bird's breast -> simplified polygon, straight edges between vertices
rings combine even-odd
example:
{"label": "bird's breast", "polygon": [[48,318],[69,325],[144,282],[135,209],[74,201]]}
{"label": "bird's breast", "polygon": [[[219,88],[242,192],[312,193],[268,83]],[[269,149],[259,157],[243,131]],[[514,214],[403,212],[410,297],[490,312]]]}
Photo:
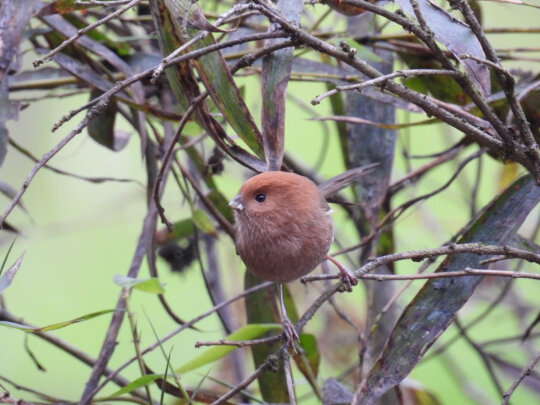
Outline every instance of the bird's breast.
{"label": "bird's breast", "polygon": [[321,263],[329,249],[333,239],[333,231],[332,222],[327,214],[315,219],[302,219],[296,218],[285,221],[280,218],[276,220],[258,217],[254,219],[243,217],[237,218],[237,230],[236,241],[237,251],[249,270],[266,280],[284,282],[292,281],[305,275],[310,272]]}

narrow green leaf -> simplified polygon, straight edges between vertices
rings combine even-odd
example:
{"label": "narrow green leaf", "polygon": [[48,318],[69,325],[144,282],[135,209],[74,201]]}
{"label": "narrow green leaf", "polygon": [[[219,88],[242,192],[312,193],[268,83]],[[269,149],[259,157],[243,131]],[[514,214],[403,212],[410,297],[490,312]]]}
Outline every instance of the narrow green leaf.
{"label": "narrow green leaf", "polygon": [[124,387],[112,394],[107,398],[117,397],[131,392],[139,388],[147,385],[152,383],[158,379],[164,378],[165,376],[161,374],[146,374],[139,377]]}
{"label": "narrow green leaf", "polygon": [[116,284],[124,288],[131,288],[145,292],[157,294],[163,294],[165,291],[162,285],[157,278],[139,279],[121,275],[116,275],[112,278]]}
{"label": "narrow green leaf", "polygon": [[110,310],[105,310],[92,313],[67,321],[53,324],[39,328],[29,327],[29,326],[13,322],[5,321],[0,321],[0,325],[12,328],[14,328],[29,332],[45,332],[58,329],[63,328],[67,326],[94,318],[109,313],[116,311],[112,309]]}
{"label": "narrow green leaf", "polygon": [[212,222],[208,216],[205,211],[199,210],[194,210],[192,213],[192,219],[197,228],[203,232],[210,235],[217,237],[217,233],[214,226]]}
{"label": "narrow green leaf", "polygon": [[[118,112],[118,107],[115,100],[110,100],[105,108],[94,118],[88,123],[87,128],[89,136],[95,141],[113,151],[120,151],[126,146],[130,138],[130,134],[123,131],[115,130],[115,126],[116,116]],[[103,94],[100,90],[94,90],[91,92],[90,101],[98,97]]]}
{"label": "narrow green leaf", "polygon": [[[259,156],[263,156],[261,135],[236,85],[225,60],[220,52],[212,52],[197,59],[193,64],[198,71],[200,77],[215,104],[241,139]],[[184,0],[157,0],[149,3],[164,55],[172,52],[199,33],[200,29],[196,28],[196,24],[210,24],[206,22],[198,4]],[[173,91],[184,108],[188,108],[192,100],[201,93],[191,68],[192,64],[185,62],[165,70]],[[208,113],[207,103],[204,108],[200,108],[194,115],[197,122],[203,127],[209,130],[211,136],[215,136],[216,130],[213,123],[218,124]],[[210,34],[188,47],[188,51],[203,48],[215,43],[214,37]],[[189,13],[181,12],[188,9]]]}
{"label": "narrow green leaf", "polygon": [[321,398],[322,396],[319,389],[317,379],[320,362],[320,354],[317,343],[317,339],[313,334],[307,333],[299,333],[299,344],[302,348],[302,352],[293,354],[294,361],[299,369],[305,377],[318,397]]}
{"label": "narrow green leaf", "polygon": [[[275,288],[267,288],[248,295],[245,299],[245,304],[248,322],[251,324],[280,322],[280,315],[276,298],[277,294]],[[290,403],[287,387],[286,378],[282,365],[277,371],[269,370],[264,371],[259,375],[258,380],[261,395],[263,400],[267,403]],[[278,350],[283,342],[277,341],[269,344],[252,346],[251,351],[253,356],[255,367],[259,367],[269,356]],[[284,295],[285,303],[289,317],[293,323],[297,320],[297,315],[294,309],[294,303],[290,298],[286,287],[284,284]],[[245,290],[261,283],[263,280],[246,270],[245,277]]]}
{"label": "narrow green leaf", "polygon": [[181,239],[186,238],[194,234],[194,230],[193,221],[191,218],[188,218],[177,222],[173,224],[173,232],[169,236],[169,240],[177,240]]}
{"label": "narrow green leaf", "polygon": [[[198,356],[182,366],[176,369],[176,373],[184,373],[213,362],[225,356],[238,348],[239,347],[226,345],[228,346],[215,346],[208,349]],[[235,341],[249,340],[260,337],[267,332],[273,330],[281,330],[281,324],[249,324],[245,326],[227,336],[224,340]]]}
{"label": "narrow green leaf", "polygon": [[81,317],[68,321],[58,323],[36,329],[35,332],[44,332],[59,329],[73,324],[92,319],[99,316],[110,313],[115,312],[115,309],[105,310],[96,312],[81,316]]}

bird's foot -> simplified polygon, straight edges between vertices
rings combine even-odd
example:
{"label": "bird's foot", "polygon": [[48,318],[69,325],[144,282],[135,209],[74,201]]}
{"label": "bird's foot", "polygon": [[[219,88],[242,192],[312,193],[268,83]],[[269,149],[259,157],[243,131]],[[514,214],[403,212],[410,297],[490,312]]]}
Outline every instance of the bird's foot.
{"label": "bird's foot", "polygon": [[344,283],[347,291],[350,292],[352,291],[352,286],[358,285],[358,280],[354,273],[349,270],[344,266],[337,260],[331,256],[327,254],[327,259],[331,261],[338,268],[340,272],[340,278]]}
{"label": "bird's foot", "polygon": [[342,266],[340,268],[339,266],[341,280],[345,283],[346,288],[348,292],[352,292],[352,286],[354,286],[358,284],[358,280],[354,274],[354,273]]}
{"label": "bird's foot", "polygon": [[283,331],[284,337],[288,346],[292,349],[293,352],[296,352],[295,343],[295,341],[299,341],[299,337],[294,326],[291,321],[287,318],[284,318],[282,321]]}

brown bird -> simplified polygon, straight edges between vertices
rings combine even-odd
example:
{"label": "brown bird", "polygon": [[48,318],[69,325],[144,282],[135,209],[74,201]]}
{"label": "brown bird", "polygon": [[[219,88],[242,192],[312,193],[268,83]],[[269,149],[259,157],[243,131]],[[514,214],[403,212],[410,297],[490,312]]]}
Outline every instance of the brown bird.
{"label": "brown bird", "polygon": [[[286,313],[283,300],[282,283],[295,280],[307,274],[317,267],[325,258],[330,260],[337,266],[348,289],[357,284],[357,278],[336,260],[327,254],[334,238],[331,210],[322,191],[308,178],[288,172],[274,171],[256,175],[245,182],[240,189],[238,194],[229,204],[235,209],[236,227],[235,243],[238,253],[249,270],[263,279],[277,282],[285,336],[290,345],[294,348],[294,339],[298,340],[298,336]],[[326,190],[337,191],[331,185]]]}

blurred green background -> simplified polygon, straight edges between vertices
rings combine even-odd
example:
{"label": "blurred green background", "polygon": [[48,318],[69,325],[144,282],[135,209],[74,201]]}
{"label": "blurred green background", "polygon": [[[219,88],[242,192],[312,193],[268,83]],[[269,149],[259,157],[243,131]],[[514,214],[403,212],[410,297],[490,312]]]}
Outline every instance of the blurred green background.
{"label": "blurred green background", "polygon": [[[105,149],[81,133],[51,161],[52,165],[77,174],[98,177],[130,178],[139,182],[93,184],[41,169],[24,196],[23,202],[31,217],[17,208],[9,218],[25,235],[17,239],[8,266],[26,248],[26,254],[20,270],[4,295],[7,308],[28,322],[40,326],[71,319],[96,311],[114,308],[121,289],[113,281],[113,275],[127,273],[146,210],[145,173],[138,139],[133,136],[126,148],[118,153]],[[38,338],[20,331],[1,327],[0,375],[33,389],[66,399],[78,400],[90,372],[89,368]],[[470,215],[467,197],[476,171],[472,163],[446,192],[414,208],[400,219],[395,229],[396,251],[433,247],[445,242],[467,222]],[[445,404],[497,403],[497,396],[481,361],[469,345],[460,340],[441,356],[424,362],[412,372],[410,379],[422,383]],[[41,156],[71,130],[81,117],[77,117],[53,134],[49,129],[63,114],[87,101],[88,95],[76,95],[65,99],[55,98],[30,104],[21,114],[18,121],[9,123],[10,136],[37,156]],[[343,171],[334,125],[329,122],[326,134],[321,124],[307,119],[315,116],[289,101],[286,122],[286,150],[311,166],[317,161],[326,142],[329,146],[320,173],[326,179]],[[177,314],[188,320],[211,307],[197,263],[183,274],[171,273],[165,263],[159,258],[160,279],[165,285],[167,299]],[[176,328],[153,295],[135,291],[131,303],[141,334],[141,348],[156,341],[149,323],[161,337]],[[453,130],[440,124],[399,131],[398,146],[405,145],[417,155],[442,151],[458,139]],[[539,9],[482,1],[485,27],[539,27]],[[104,316],[51,332],[94,357],[98,355],[111,316]],[[177,368],[204,349],[194,349],[195,340],[223,338],[217,317],[213,315],[198,325],[202,332],[185,331],[165,344],[167,350],[172,349],[171,364]],[[228,297],[243,289],[243,267],[230,240],[222,235],[217,242]],[[473,337],[482,340],[511,335],[522,329],[524,320],[516,319],[501,308],[472,330]],[[34,164],[11,147],[0,171],[0,179],[17,189]],[[483,173],[492,173],[481,184],[478,207],[482,207],[500,191],[501,165],[484,156]],[[488,36],[497,49],[538,46],[538,34],[494,35]],[[228,199],[233,197],[247,173],[228,159],[220,181]],[[110,367],[118,366],[134,354],[130,331],[125,320]],[[171,187],[162,201],[169,219],[177,220],[189,216],[189,211],[182,203],[182,196]],[[419,183],[416,194],[434,189],[450,176],[455,167],[450,163],[434,171]],[[239,78],[245,86],[246,95],[254,116],[258,118],[261,103],[258,78]],[[306,103],[326,89],[312,83],[291,83],[288,91]],[[356,355],[349,352],[324,355],[319,379],[323,380],[339,373],[327,358],[350,358],[350,366],[356,361]],[[318,288],[293,283],[291,287],[299,297],[297,304],[301,313],[318,294]],[[460,312],[462,319],[471,319],[489,304],[480,290]],[[181,379],[188,385],[196,386],[204,377],[227,369],[223,363],[185,374]],[[357,322],[362,322],[362,290],[358,288],[351,294],[338,296],[336,300],[342,306],[358,307]],[[538,285],[530,281],[516,280],[513,291],[538,303]],[[335,208],[336,238],[345,242],[353,232],[339,208]],[[324,340],[326,315],[318,313],[306,329]],[[539,398],[522,386],[514,395],[514,404],[536,404]],[[156,372],[163,372],[165,363],[160,352],[156,350],[146,358]],[[504,66],[539,72],[538,60],[527,62],[505,62]],[[355,339],[354,329],[335,321],[341,339]],[[525,365],[528,358],[515,359],[511,344],[500,348],[503,357]],[[397,152],[393,178],[398,179],[406,172],[403,160]],[[408,302],[423,283],[415,281],[399,302]],[[232,306],[240,326],[245,324],[244,308],[240,302]],[[418,264],[399,262],[396,269],[401,273],[416,271]],[[0,236],[4,256],[14,236],[4,231]],[[26,351],[26,343],[46,370],[40,372]],[[252,369],[252,360],[247,349],[239,349],[247,369]],[[329,104],[325,102],[313,109],[319,115],[330,115]],[[530,232],[538,219],[538,210],[531,215],[524,228]],[[452,325],[434,347],[458,333]],[[134,363],[123,375],[133,379],[140,374]],[[31,92],[19,92],[12,97],[19,99],[35,97]],[[30,69],[34,55],[26,52],[23,63]],[[298,385],[310,391],[301,374],[297,373]],[[422,116],[406,116],[400,112],[400,120],[421,120]],[[508,376],[502,376],[506,389],[512,381]],[[116,391],[116,386],[110,384],[103,394]],[[145,264],[139,277],[147,277],[148,272]],[[401,202],[412,196],[402,192]],[[28,396],[14,389],[14,396]],[[467,375],[456,382],[455,375]],[[2,196],[3,207],[9,201]]]}

